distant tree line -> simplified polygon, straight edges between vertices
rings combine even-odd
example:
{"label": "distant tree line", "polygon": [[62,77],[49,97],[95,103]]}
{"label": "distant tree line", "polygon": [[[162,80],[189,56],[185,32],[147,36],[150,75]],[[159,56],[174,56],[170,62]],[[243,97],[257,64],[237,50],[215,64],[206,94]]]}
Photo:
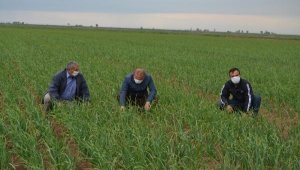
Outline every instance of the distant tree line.
{"label": "distant tree line", "polygon": [[[199,32],[208,33],[213,32],[217,32],[216,29],[211,30],[207,29],[204,29],[196,28],[194,31],[191,27],[190,29],[184,31]],[[229,31],[230,30],[226,31],[226,33],[230,33],[243,34],[247,34],[251,33],[247,30],[243,30]],[[19,21],[15,21],[11,22],[0,22],[0,24],[10,24],[19,25],[23,25],[26,23]],[[260,31],[259,34],[264,35],[275,35],[276,33],[265,30],[266,31]],[[73,26],[78,27],[83,27],[85,26],[78,24],[77,24],[73,25]],[[97,28],[100,26],[97,24],[95,24],[95,27]],[[68,24],[67,22],[67,26],[72,26],[69,22]],[[139,29],[143,30],[144,28],[141,26]],[[155,30],[154,26],[152,29],[153,30]],[[92,24],[90,27],[94,27]]]}
{"label": "distant tree line", "polygon": [[1,22],[0,24],[9,24],[20,25],[24,25],[26,23],[18,21],[13,21],[15,22]]}

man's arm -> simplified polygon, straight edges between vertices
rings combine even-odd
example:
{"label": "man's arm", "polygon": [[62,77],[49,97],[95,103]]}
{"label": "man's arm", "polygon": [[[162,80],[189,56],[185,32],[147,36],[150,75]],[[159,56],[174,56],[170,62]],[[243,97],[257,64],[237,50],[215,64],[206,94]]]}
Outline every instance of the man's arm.
{"label": "man's arm", "polygon": [[150,78],[149,85],[149,89],[150,93],[147,99],[147,101],[151,103],[156,95],[157,91],[153,80],[151,76],[148,77]]}
{"label": "man's arm", "polygon": [[59,89],[61,78],[60,79],[60,74],[58,74],[54,76],[50,85],[48,89],[48,93],[50,94],[51,98],[59,100],[60,98],[58,91],[60,91],[57,89]]}
{"label": "man's arm", "polygon": [[120,92],[120,95],[119,102],[121,106],[125,106],[126,100],[126,96],[128,89],[128,83],[126,78],[125,78],[122,85]]}
{"label": "man's arm", "polygon": [[229,90],[229,86],[226,82],[225,85],[223,85],[220,96],[221,96],[221,102],[224,106],[228,105],[228,99],[230,95]]}
{"label": "man's arm", "polygon": [[248,112],[250,108],[252,100],[252,88],[250,84],[248,83],[246,83],[246,88],[245,90],[246,94],[245,99],[245,103],[243,109],[244,112]]}

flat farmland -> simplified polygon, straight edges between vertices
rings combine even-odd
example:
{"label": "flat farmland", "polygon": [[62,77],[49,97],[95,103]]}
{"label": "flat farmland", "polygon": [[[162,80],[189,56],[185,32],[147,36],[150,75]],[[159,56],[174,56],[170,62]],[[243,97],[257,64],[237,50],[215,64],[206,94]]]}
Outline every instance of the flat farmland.
{"label": "flat farmland", "polygon": [[[299,123],[300,101],[300,40],[290,39],[206,35],[194,33],[164,32],[72,28],[0,26],[0,169],[84,169],[88,168],[101,169],[253,169],[300,169],[300,127]],[[77,61],[90,89],[91,99],[90,104],[63,103],[57,104],[52,112],[46,115],[42,111],[41,101],[54,74],[63,69],[70,60]],[[262,96],[262,106],[258,116],[231,114],[220,111],[216,106],[221,88],[228,79],[227,71],[233,66],[241,69],[241,77],[250,81],[255,94]],[[120,111],[116,97],[126,74],[133,71],[137,67],[143,67],[152,75],[158,91],[159,103],[149,112],[140,112],[133,106],[124,111]]]}

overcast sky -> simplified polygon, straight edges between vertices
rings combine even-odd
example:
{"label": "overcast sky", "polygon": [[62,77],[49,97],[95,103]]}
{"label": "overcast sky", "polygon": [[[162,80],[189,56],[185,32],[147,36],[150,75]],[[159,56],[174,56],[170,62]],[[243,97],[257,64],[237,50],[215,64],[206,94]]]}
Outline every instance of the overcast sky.
{"label": "overcast sky", "polygon": [[300,0],[0,0],[0,22],[4,22],[21,21],[26,23],[39,24],[48,24],[65,25],[69,24],[74,25],[78,24],[88,26],[97,24],[104,27],[126,27],[137,28],[141,27],[148,28],[175,29],[206,29],[220,31],[231,31],[242,30],[252,32],[268,31],[283,34],[296,34],[300,35]]}

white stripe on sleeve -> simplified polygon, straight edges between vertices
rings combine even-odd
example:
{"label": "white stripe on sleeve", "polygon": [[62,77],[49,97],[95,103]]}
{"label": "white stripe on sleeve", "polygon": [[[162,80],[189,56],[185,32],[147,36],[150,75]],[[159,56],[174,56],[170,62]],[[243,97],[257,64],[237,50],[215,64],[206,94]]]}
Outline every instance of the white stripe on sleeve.
{"label": "white stripe on sleeve", "polygon": [[249,111],[251,103],[251,96],[249,84],[245,85],[247,86],[248,91],[249,103],[248,101],[247,111]]}
{"label": "white stripe on sleeve", "polygon": [[[220,95],[221,97],[222,95],[222,92],[225,86],[224,84],[221,90]],[[222,96],[221,98],[221,103],[224,104],[226,103],[222,100]]]}

